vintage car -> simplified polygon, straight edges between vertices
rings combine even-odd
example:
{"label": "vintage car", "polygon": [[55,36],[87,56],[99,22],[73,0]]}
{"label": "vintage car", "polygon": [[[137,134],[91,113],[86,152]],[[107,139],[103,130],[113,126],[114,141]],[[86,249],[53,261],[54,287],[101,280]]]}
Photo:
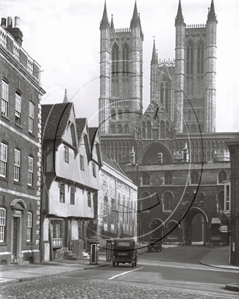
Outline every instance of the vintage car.
{"label": "vintage car", "polygon": [[160,252],[158,251],[162,251],[162,240],[161,242],[160,238],[151,238],[150,241],[149,245],[147,246],[148,248],[148,252],[156,251]]}
{"label": "vintage car", "polygon": [[114,240],[112,257],[113,267],[115,267],[115,264],[119,265],[119,263],[125,264],[126,263],[132,264],[132,267],[136,267],[137,263],[138,252],[136,248],[135,247],[135,243],[134,239],[130,239],[120,238],[121,239],[116,239]]}

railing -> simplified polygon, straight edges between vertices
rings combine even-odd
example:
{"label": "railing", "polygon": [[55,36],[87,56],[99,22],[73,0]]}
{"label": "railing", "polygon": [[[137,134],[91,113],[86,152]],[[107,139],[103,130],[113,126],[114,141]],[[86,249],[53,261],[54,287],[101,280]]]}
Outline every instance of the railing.
{"label": "railing", "polygon": [[[15,40],[10,33],[8,33],[5,29],[0,26],[0,46],[1,46],[5,49],[29,72],[35,79],[39,81],[39,80],[38,76],[40,71],[40,67],[36,61],[32,59],[22,47],[18,45],[18,44]],[[27,60],[27,64],[25,66],[21,61],[21,57],[20,52],[26,56]],[[13,47],[13,48],[11,51],[8,47],[8,43],[7,41],[8,39],[12,41]],[[34,67],[35,65],[35,69]],[[35,71],[35,75],[34,73]]]}

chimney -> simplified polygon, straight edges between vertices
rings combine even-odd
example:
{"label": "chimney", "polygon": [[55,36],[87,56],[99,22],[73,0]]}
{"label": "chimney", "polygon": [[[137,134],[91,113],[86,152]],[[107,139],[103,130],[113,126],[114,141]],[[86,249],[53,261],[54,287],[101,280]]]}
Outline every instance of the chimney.
{"label": "chimney", "polygon": [[5,30],[6,26],[6,18],[1,18],[1,25]]}
{"label": "chimney", "polygon": [[23,35],[22,32],[19,27],[20,22],[20,18],[16,16],[14,19],[16,20],[14,25],[16,26],[12,27],[12,18],[10,17],[7,18],[7,26],[6,30],[12,35],[15,40],[19,45],[20,46],[22,46],[22,39]]}

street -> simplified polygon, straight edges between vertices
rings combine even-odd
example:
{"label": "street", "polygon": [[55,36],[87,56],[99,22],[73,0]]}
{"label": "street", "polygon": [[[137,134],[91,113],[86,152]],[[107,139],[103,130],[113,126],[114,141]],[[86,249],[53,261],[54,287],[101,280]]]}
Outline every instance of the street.
{"label": "street", "polygon": [[[231,282],[238,282],[239,274],[239,270],[234,270],[214,268],[199,264],[198,258],[208,250],[204,248],[196,247],[194,248],[182,248],[175,250],[165,250],[164,253],[144,253],[139,256],[137,267],[135,268],[127,264],[121,264],[117,267],[113,267],[112,264],[102,267],[84,270],[79,270],[58,276],[26,282],[11,285],[1,288],[1,298],[26,298],[30,299],[47,298],[90,298],[121,299],[125,298],[132,299],[143,299],[147,298],[152,299],[158,298],[159,299],[171,298],[185,299],[192,298],[196,299],[203,298],[219,299],[226,298],[234,299],[239,297],[239,292],[230,291],[225,289],[225,284]],[[175,255],[181,251],[184,251],[185,255]]]}

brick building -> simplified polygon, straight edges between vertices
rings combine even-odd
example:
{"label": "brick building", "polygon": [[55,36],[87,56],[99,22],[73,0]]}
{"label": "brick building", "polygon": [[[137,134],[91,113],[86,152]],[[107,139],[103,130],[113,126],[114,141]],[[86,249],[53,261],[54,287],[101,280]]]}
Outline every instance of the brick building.
{"label": "brick building", "polygon": [[150,71],[150,103],[143,114],[142,107],[142,73],[143,32],[136,2],[129,28],[123,29],[116,29],[112,18],[109,23],[105,4],[100,27],[101,38],[100,51],[100,77],[99,122],[101,129],[102,152],[110,158],[115,160],[138,187],[138,207],[142,208],[138,215],[138,238],[146,241],[153,237],[164,237],[164,242],[173,242],[190,244],[199,243],[228,244],[228,233],[220,231],[221,226],[227,225],[229,221],[224,199],[224,190],[223,181],[230,179],[230,168],[227,141],[234,137],[236,133],[222,133],[216,132],[215,122],[216,118],[216,102],[217,18],[213,0],[208,11],[205,11],[206,24],[185,25],[182,6],[179,0],[175,22],[175,60],[159,60],[154,41],[152,52]]}
{"label": "brick building", "polygon": [[229,152],[230,150],[231,168],[231,196],[229,192],[228,195],[229,200],[230,198],[231,206],[230,224],[231,236],[230,262],[230,263],[239,266],[239,136],[236,136],[238,137],[228,142]]}
{"label": "brick building", "polygon": [[30,57],[22,47],[22,39],[23,35],[19,27],[19,18],[15,16],[15,24],[13,24],[11,17],[7,17],[7,23],[5,18],[1,18],[0,35],[0,63],[1,97],[0,132],[0,248],[0,264],[13,262],[17,263],[33,261],[39,261],[40,255],[39,249],[40,233],[40,209],[41,161],[41,96],[46,92],[41,88],[40,77],[40,67],[36,61]]}
{"label": "brick building", "polygon": [[90,222],[88,229],[89,236],[98,240],[101,247],[105,247],[106,240],[108,239],[120,237],[131,237],[136,239],[137,231],[137,187],[133,183],[126,175],[116,162],[111,160],[107,157],[103,155],[103,165],[100,171],[99,177],[100,183],[100,188],[95,209],[96,215],[94,220]]}

